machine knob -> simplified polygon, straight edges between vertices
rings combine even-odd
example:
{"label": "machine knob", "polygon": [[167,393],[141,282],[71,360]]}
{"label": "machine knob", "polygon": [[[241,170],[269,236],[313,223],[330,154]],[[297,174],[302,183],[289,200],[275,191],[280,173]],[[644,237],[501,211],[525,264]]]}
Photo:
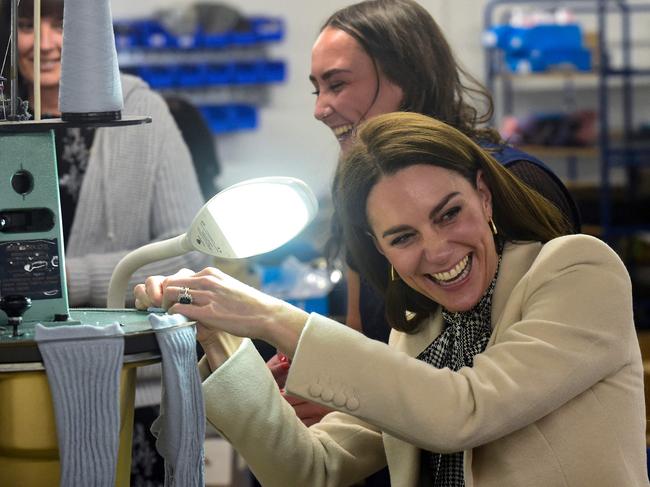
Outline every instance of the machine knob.
{"label": "machine knob", "polygon": [[18,333],[18,327],[22,321],[22,316],[26,310],[30,308],[32,304],[31,299],[28,297],[20,295],[10,295],[0,298],[0,309],[6,313],[8,318],[8,324],[13,325],[13,335],[11,336],[17,337],[22,335],[22,333]]}
{"label": "machine knob", "polygon": [[13,174],[11,181],[11,185],[15,192],[21,195],[25,195],[29,193],[33,190],[34,186],[34,179],[31,173],[26,170],[22,169]]}

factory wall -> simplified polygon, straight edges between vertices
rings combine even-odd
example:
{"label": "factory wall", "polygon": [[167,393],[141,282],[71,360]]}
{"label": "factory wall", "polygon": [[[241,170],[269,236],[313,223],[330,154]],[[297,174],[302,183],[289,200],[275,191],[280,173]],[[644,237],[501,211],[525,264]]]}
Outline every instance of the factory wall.
{"label": "factory wall", "polygon": [[[352,3],[348,0],[333,0],[326,2],[294,0],[242,0],[228,3],[247,15],[261,14],[280,17],[286,20],[286,39],[271,48],[270,55],[287,61],[287,82],[270,88],[270,103],[259,111],[259,125],[256,130],[218,136],[217,145],[223,171],[218,183],[222,187],[246,178],[269,175],[288,175],[304,179],[321,196],[327,195],[338,152],[338,144],[331,132],[312,116],[314,101],[313,88],[308,79],[310,63],[310,51],[321,24],[334,10]],[[483,56],[480,46],[481,16],[483,0],[428,0],[419,2],[435,16],[445,32],[463,64],[475,75],[482,77],[483,67]],[[145,16],[160,8],[190,4],[191,0],[112,0],[113,17],[117,19]]]}

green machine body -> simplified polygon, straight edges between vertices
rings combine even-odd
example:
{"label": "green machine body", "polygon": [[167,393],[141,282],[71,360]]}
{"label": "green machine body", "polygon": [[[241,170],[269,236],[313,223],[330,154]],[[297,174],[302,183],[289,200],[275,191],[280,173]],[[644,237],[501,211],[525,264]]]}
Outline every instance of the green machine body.
{"label": "green machine body", "polygon": [[[69,315],[59,193],[54,135],[53,130],[30,132],[0,132],[0,297],[23,296],[31,300],[31,307],[23,313],[24,321],[36,321],[47,322],[68,320]],[[7,316],[0,310],[0,325],[7,324]]]}

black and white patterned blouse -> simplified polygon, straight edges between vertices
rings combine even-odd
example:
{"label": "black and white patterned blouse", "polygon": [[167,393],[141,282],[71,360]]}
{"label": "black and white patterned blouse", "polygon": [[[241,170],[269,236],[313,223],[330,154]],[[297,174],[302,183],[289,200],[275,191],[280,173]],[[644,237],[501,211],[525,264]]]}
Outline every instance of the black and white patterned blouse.
{"label": "black and white patterned blouse", "polygon": [[[448,368],[456,372],[464,366],[472,367],[474,356],[484,351],[492,332],[491,319],[492,297],[500,265],[501,256],[499,255],[495,276],[477,305],[468,311],[458,312],[450,312],[443,309],[442,314],[446,329],[416,358],[439,368]],[[463,452],[444,454],[422,451],[423,474],[432,479],[431,485],[435,487],[464,487]]]}
{"label": "black and white patterned blouse", "polygon": [[67,243],[74,217],[84,176],[86,172],[90,156],[90,152],[96,128],[64,128],[55,130],[55,143],[57,155],[57,165],[62,218],[62,226],[64,242]]}

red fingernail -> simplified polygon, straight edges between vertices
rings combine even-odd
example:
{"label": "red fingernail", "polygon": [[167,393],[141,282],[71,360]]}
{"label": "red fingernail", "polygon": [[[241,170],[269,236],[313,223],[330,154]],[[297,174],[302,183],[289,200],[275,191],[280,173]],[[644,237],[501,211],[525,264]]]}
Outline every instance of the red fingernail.
{"label": "red fingernail", "polygon": [[288,357],[282,353],[280,352],[277,353],[277,354],[280,361],[284,363],[288,363],[289,361]]}

